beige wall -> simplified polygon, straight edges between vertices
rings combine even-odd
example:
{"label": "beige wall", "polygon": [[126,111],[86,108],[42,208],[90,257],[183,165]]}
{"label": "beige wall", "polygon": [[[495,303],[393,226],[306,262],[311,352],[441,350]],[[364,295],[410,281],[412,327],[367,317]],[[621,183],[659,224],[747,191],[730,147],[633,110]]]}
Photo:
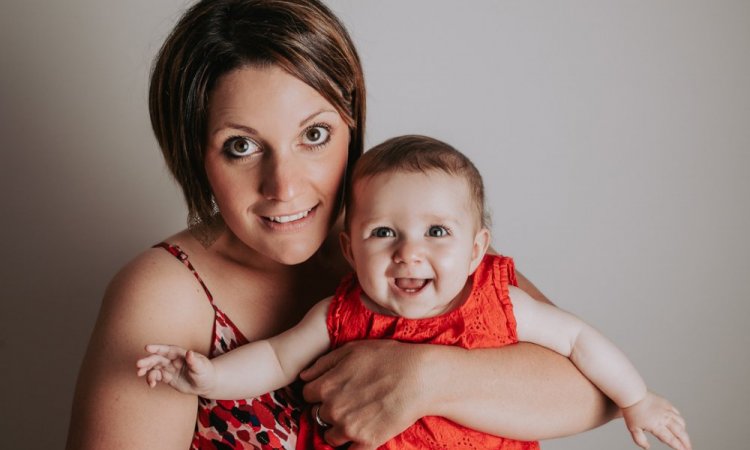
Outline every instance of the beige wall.
{"label": "beige wall", "polygon": [[[695,448],[745,449],[750,438],[746,417],[750,416],[750,333],[744,328],[750,313],[750,239],[750,3],[739,1],[528,2],[516,1],[330,1],[358,42],[369,86],[369,145],[400,133],[424,133],[445,139],[471,155],[485,175],[494,218],[495,247],[516,258],[519,267],[557,303],[597,325],[630,355],[654,390],[671,398],[687,417]],[[161,162],[150,131],[145,99],[149,62],[186,1],[4,0],[0,17],[0,129],[2,199],[2,299],[0,303],[1,397],[0,420],[3,448],[59,448],[63,445],[76,372],[105,286],[117,269],[136,253],[184,225],[184,207]],[[585,435],[546,443],[545,449],[633,449],[620,421]]]}

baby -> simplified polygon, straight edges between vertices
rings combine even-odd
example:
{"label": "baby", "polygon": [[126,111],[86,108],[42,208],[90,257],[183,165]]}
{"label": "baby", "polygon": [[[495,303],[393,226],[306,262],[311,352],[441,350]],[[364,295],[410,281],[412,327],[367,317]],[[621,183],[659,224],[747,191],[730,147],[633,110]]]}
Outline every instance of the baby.
{"label": "baby", "polygon": [[[217,399],[250,398],[291,384],[302,370],[323,353],[355,339],[386,339],[476,348],[499,347],[521,341],[534,342],[568,357],[590,380],[621,408],[626,425],[637,445],[648,448],[645,430],[676,450],[688,450],[692,448],[680,413],[666,400],[648,391],[642,378],[621,351],[597,331],[574,316],[555,307],[532,299],[516,286],[512,259],[486,253],[490,243],[482,179],[477,169],[464,155],[445,143],[422,136],[404,136],[388,140],[365,153],[355,165],[347,200],[345,230],[340,237],[342,251],[356,273],[344,279],[334,296],[324,299],[311,309],[300,323],[283,334],[249,344],[211,360],[197,353],[170,345],[147,345],[148,356],[138,361],[138,376],[145,376],[152,387],[161,380],[181,392]],[[424,417],[380,448],[464,448],[468,439],[475,448],[538,449],[538,443],[517,441],[469,430],[443,417]],[[302,415],[297,448],[326,448],[322,433],[327,426],[317,405]]]}

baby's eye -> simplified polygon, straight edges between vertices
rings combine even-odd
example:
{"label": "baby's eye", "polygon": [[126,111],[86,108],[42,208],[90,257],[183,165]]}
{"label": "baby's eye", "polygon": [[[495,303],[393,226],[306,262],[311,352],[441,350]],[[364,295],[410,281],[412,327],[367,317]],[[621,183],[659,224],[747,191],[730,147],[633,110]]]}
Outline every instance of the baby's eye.
{"label": "baby's eye", "polygon": [[433,225],[428,230],[427,236],[432,237],[442,237],[446,236],[450,234],[448,229],[447,228],[443,226]]}
{"label": "baby's eye", "polygon": [[319,125],[315,125],[306,129],[303,134],[302,137],[303,144],[310,146],[316,146],[324,144],[329,140],[330,135],[330,131],[327,126]]}
{"label": "baby's eye", "polygon": [[259,151],[260,147],[257,143],[250,139],[245,137],[235,137],[228,139],[224,146],[225,150],[230,157],[237,158],[247,157]]}
{"label": "baby's eye", "polygon": [[379,228],[375,228],[371,233],[371,236],[380,238],[395,237],[395,231],[387,227],[377,227]]}

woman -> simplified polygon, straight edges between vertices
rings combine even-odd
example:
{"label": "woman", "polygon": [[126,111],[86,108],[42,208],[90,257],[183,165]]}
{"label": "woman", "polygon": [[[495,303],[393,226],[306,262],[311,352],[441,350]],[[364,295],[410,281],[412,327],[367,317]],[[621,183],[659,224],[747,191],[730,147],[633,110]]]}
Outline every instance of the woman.
{"label": "woman", "polygon": [[[189,210],[189,229],[167,238],[162,246],[145,251],[126,266],[110,284],[80,373],[67,448],[226,448],[290,446],[295,438],[299,396],[291,387],[255,399],[211,402],[159,388],[152,391],[134,375],[133,365],[148,342],[169,342],[215,356],[250,341],[276,334],[297,322],[314,302],[330,294],[347,268],[336,245],[346,171],[362,153],[365,110],[365,89],[359,60],[348,34],[332,13],[316,0],[221,0],[199,2],[184,15],[162,47],[152,73],[150,99],[152,125],[171,172],[182,187]],[[602,423],[608,416],[606,400],[565,359],[529,345],[476,351],[385,342],[361,342],[326,355],[303,374],[305,400],[320,404],[320,417],[331,425],[325,437],[333,446],[353,441],[353,448],[374,448],[424,415],[440,415],[479,430],[528,440],[574,433]],[[543,301],[544,297],[521,276],[520,286]],[[496,379],[491,385],[455,381],[477,379]]]}

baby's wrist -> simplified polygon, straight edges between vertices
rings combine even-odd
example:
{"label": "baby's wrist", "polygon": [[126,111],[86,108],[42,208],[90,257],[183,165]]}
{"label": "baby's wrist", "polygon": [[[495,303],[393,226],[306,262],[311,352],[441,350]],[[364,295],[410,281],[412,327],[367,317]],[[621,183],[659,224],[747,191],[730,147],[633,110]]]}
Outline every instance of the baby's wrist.
{"label": "baby's wrist", "polygon": [[635,395],[631,398],[622,406],[619,407],[622,409],[626,409],[631,408],[643,402],[648,396],[649,392],[646,388],[643,391]]}

